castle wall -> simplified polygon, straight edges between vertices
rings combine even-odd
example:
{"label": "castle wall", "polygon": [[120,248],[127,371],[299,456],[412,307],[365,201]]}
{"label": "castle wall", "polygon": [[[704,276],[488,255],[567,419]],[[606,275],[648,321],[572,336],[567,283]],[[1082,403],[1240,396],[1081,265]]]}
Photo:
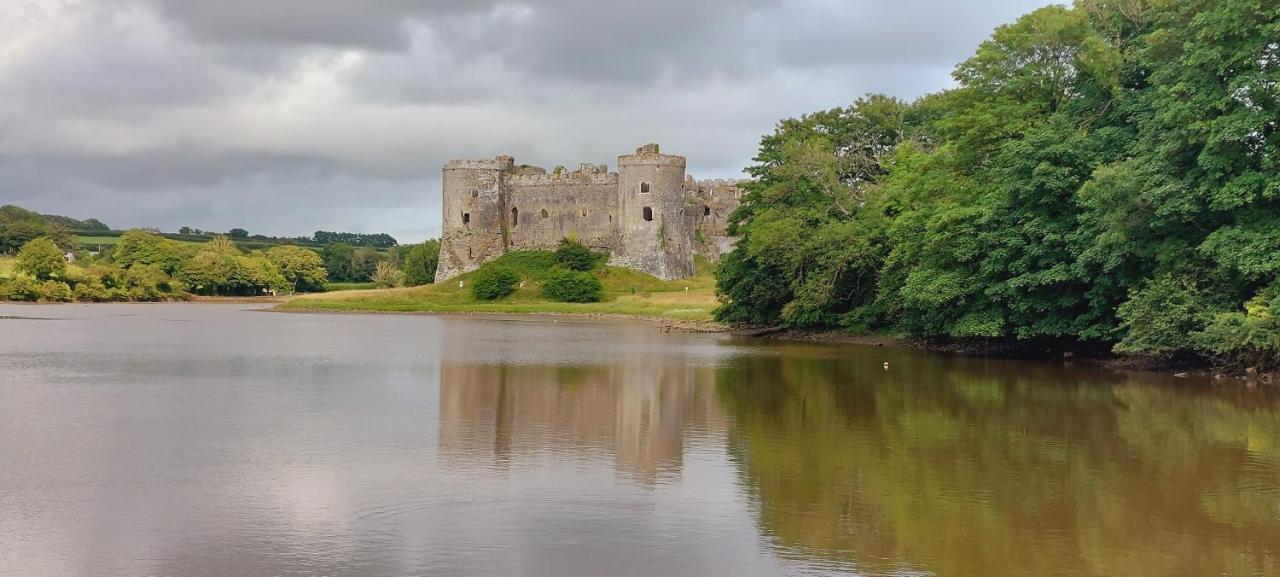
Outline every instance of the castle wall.
{"label": "castle wall", "polygon": [[503,188],[504,175],[511,167],[511,158],[500,157],[491,161],[454,161],[447,164],[443,171],[442,240],[440,259],[436,277],[437,281],[450,278],[477,268],[483,263],[497,258],[505,252],[506,224],[503,217],[506,209],[506,200]]}
{"label": "castle wall", "polygon": [[656,145],[649,145],[638,150],[636,154],[619,156],[619,179],[618,192],[622,242],[613,259],[615,263],[642,271],[662,279],[686,278],[695,274],[693,259],[693,232],[687,224],[684,187],[686,162],[683,157],[660,154]]}
{"label": "castle wall", "polygon": [[585,166],[583,170],[570,173],[535,174],[507,177],[508,196],[509,246],[510,250],[555,249],[562,238],[573,237],[595,250],[610,251],[618,244],[618,233],[614,220],[617,209],[617,175],[607,172],[601,167]]}
{"label": "castle wall", "polygon": [[668,280],[695,275],[694,254],[716,260],[734,244],[727,234],[729,214],[738,206],[740,193],[735,183],[724,181],[697,181],[686,177],[684,157],[660,154],[657,145],[645,145],[631,155],[620,156],[618,173],[610,173],[605,166],[586,164],[572,173],[559,167],[550,173],[539,167],[515,164],[510,157],[501,156],[491,161],[451,161],[444,168],[442,246],[437,282],[474,270],[510,250],[546,250],[556,248],[561,239],[572,236],[595,250],[610,252],[612,265],[632,268]]}

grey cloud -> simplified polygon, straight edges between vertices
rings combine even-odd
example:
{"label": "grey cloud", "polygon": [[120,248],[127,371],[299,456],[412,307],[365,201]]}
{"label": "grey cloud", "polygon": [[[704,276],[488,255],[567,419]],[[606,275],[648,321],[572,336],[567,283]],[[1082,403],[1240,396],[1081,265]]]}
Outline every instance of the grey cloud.
{"label": "grey cloud", "polygon": [[439,167],[450,158],[511,154],[535,164],[615,163],[615,156],[651,140],[690,157],[690,171],[701,177],[737,177],[760,139],[781,118],[849,103],[863,92],[885,92],[909,98],[948,86],[949,70],[1000,25],[1048,0],[998,0],[978,4],[938,0],[650,0],[642,3],[595,0],[472,0],[352,2],[348,0],[8,0],[21,5],[14,20],[0,23],[0,204],[14,202],[39,210],[102,219],[116,226],[243,228],[268,234],[306,234],[320,228],[389,232],[410,241],[438,231]]}

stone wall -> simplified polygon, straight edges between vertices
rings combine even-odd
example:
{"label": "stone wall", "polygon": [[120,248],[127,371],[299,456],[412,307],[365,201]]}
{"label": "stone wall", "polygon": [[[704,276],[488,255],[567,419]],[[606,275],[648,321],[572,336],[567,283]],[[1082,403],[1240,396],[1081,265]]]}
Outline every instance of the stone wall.
{"label": "stone wall", "polygon": [[632,154],[618,157],[619,172],[613,174],[603,165],[584,164],[575,172],[559,167],[550,172],[537,166],[515,165],[511,157],[501,156],[489,161],[452,161],[444,167],[442,248],[437,282],[473,270],[511,250],[553,250],[562,238],[573,237],[596,250],[610,252],[612,265],[633,268],[663,279],[684,278],[695,274],[694,253],[716,261],[733,243],[727,241],[727,217],[738,204],[741,191],[730,181],[699,181],[686,177],[684,157],[661,154],[657,145],[645,145]]}
{"label": "stone wall", "polygon": [[508,177],[508,214],[510,237],[509,249],[517,250],[554,249],[563,238],[572,237],[596,250],[611,251],[618,243],[617,227],[614,222],[617,209],[617,175],[609,172],[603,167],[585,165],[580,170],[572,172],[558,172]]}

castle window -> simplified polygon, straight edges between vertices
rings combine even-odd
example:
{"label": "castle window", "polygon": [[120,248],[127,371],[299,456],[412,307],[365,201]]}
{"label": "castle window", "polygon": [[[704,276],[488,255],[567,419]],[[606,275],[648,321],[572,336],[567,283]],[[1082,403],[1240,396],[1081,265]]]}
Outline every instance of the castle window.
{"label": "castle window", "polygon": [[704,209],[703,214],[705,216],[710,216],[711,214],[711,209],[707,206],[704,205]]}
{"label": "castle window", "polygon": [[468,213],[463,213],[462,218],[463,224],[469,224],[470,220],[470,214]]}
{"label": "castle window", "polygon": [[651,207],[643,207],[643,219],[646,221],[653,221],[653,212]]}
{"label": "castle window", "polygon": [[545,209],[541,209],[540,216],[545,219],[549,217],[549,213],[547,209],[543,208]]}
{"label": "castle window", "polygon": [[511,211],[511,223],[513,227],[519,224],[519,215],[517,207],[513,207]]}
{"label": "castle window", "polygon": [[641,182],[639,186],[639,193],[650,193],[651,189],[649,182]]}
{"label": "castle window", "polygon": [[479,193],[478,189],[474,189],[471,191],[471,195],[473,198],[477,198]]}
{"label": "castle window", "polygon": [[585,218],[587,215],[588,214],[586,209],[583,209],[581,212],[581,216]]}

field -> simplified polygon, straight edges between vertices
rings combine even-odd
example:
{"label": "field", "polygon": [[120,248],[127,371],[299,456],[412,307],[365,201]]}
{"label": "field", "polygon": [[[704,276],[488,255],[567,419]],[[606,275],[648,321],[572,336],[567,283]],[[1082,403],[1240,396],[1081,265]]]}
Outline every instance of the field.
{"label": "field", "polygon": [[470,291],[470,273],[436,285],[397,289],[365,290],[302,296],[282,304],[281,309],[342,311],[452,313],[617,315],[649,317],[686,321],[709,322],[717,305],[712,271],[705,262],[699,262],[699,275],[688,279],[666,281],[629,269],[606,266],[595,271],[605,287],[604,301],[597,303],[562,303],[549,301],[540,297],[541,281],[545,268],[536,253],[515,252],[503,257],[502,262],[517,271],[525,281],[514,294],[495,302],[475,300]]}

